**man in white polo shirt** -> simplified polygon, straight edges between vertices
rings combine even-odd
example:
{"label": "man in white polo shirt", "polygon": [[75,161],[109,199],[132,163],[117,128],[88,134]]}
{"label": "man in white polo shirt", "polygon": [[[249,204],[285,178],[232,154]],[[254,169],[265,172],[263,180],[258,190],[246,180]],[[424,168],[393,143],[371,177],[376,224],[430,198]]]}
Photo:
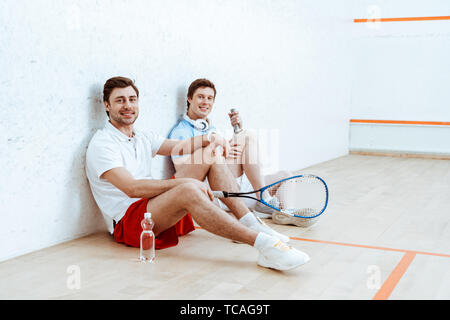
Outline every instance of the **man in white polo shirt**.
{"label": "man in white polo shirt", "polygon": [[[106,81],[103,92],[105,109],[109,118],[104,128],[96,132],[89,144],[86,156],[86,172],[93,195],[116,241],[139,248],[139,237],[142,230],[140,224],[146,212],[152,212],[152,217],[155,223],[156,248],[161,249],[176,245],[179,237],[194,230],[192,218],[204,229],[217,235],[253,246],[259,250],[258,265],[281,270],[293,269],[309,261],[308,255],[287,245],[257,221],[245,222],[238,220],[250,212],[241,199],[235,198],[227,199],[226,205],[235,211],[236,219],[212,203],[213,197],[210,187],[201,181],[189,178],[158,180],[151,177],[151,159],[157,155],[169,156],[173,154],[192,153],[202,147],[205,161],[209,162],[208,181],[220,190],[232,190],[236,189],[234,178],[224,160],[230,149],[228,142],[218,134],[204,135],[185,140],[166,139],[150,131],[142,131],[135,129],[133,125],[139,114],[139,92],[132,80],[122,77],[115,77]],[[224,151],[221,155],[215,151],[217,146],[221,146]]]}

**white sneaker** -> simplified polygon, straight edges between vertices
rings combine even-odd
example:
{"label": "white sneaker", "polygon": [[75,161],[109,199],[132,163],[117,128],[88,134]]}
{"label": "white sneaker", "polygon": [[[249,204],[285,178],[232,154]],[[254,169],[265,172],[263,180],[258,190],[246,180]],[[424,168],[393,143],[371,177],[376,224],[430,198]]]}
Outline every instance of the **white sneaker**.
{"label": "white sneaker", "polygon": [[260,253],[257,262],[260,266],[284,271],[292,269],[300,266],[308,262],[310,258],[307,254],[301,251],[291,247],[279,240],[275,245],[271,246],[265,247],[259,250]]}
{"label": "white sneaker", "polygon": [[275,224],[290,225],[294,225],[300,227],[307,227],[311,226],[317,222],[320,217],[320,216],[313,218],[303,218],[295,217],[281,213],[282,212],[274,212],[272,216],[272,220]]}
{"label": "white sneaker", "polygon": [[277,232],[278,231],[273,230],[257,217],[256,218],[258,222],[257,222],[250,226],[249,227],[254,230],[258,232],[262,232],[275,237],[282,241],[287,243],[291,239],[287,236]]}

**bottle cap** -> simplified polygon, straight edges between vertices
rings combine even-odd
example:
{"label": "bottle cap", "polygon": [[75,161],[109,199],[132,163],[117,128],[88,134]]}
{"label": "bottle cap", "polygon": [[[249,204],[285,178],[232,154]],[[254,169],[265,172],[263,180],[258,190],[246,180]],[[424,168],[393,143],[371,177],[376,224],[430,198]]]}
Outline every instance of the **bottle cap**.
{"label": "bottle cap", "polygon": [[146,212],[144,216],[145,219],[151,219],[151,213],[150,212]]}

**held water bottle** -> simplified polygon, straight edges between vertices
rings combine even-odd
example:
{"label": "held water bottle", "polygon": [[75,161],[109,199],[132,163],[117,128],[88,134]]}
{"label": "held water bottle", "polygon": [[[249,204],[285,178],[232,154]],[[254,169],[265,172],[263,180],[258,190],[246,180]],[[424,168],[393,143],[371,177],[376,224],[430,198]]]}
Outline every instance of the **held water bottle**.
{"label": "held water bottle", "polygon": [[143,230],[141,234],[140,241],[140,260],[144,262],[152,262],[155,257],[155,238],[154,234],[152,230],[154,225],[150,211],[144,214],[144,218],[141,223],[142,228]]}
{"label": "held water bottle", "polygon": [[[235,134],[239,133],[243,130],[238,126],[240,125],[236,124],[233,126],[234,132]],[[230,114],[231,113],[238,111],[234,108],[231,108],[230,110]]]}

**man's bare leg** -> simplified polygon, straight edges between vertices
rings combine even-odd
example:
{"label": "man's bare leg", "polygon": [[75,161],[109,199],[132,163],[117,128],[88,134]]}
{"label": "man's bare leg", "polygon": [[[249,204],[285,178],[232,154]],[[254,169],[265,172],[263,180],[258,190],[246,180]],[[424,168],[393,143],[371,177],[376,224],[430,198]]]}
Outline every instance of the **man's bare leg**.
{"label": "man's bare leg", "polygon": [[196,179],[202,181],[204,181],[208,173],[210,167],[214,162],[216,158],[212,156],[213,152],[211,145],[204,148],[200,148],[194,151],[193,155],[187,155],[181,158],[174,159],[174,164],[176,168],[175,178],[185,178],[187,177]]}
{"label": "man's bare leg", "polygon": [[[180,163],[176,164],[177,170],[175,177],[178,178],[184,177],[195,178],[203,181],[203,176],[200,176],[207,170],[208,181],[212,190],[219,190],[239,192],[239,187],[224,158],[221,154],[217,154],[208,153],[212,150],[207,147],[196,150],[196,152],[202,149],[202,156],[207,159],[201,164],[195,164],[194,170],[188,170],[192,165],[186,163],[180,168]],[[239,222],[253,229],[269,234],[278,238],[285,242],[289,242],[289,237],[279,233],[265,225],[261,221],[257,219],[241,198],[235,198],[232,197],[220,199],[228,207]],[[194,156],[196,155],[194,151]]]}
{"label": "man's bare leg", "polygon": [[[264,179],[261,173],[261,168],[259,160],[258,149],[258,144],[257,139],[255,135],[247,131],[243,131],[232,138],[241,145],[241,154],[236,158],[227,158],[227,163],[231,171],[237,179],[239,177],[244,173],[245,173],[254,190],[258,190],[264,186]],[[258,199],[259,198],[260,194],[257,194]]]}
{"label": "man's bare leg", "polygon": [[[219,154],[213,154],[212,150],[209,146],[204,148],[200,148],[195,151],[192,156],[188,156],[183,160],[177,160],[176,166],[177,170],[175,174],[175,178],[193,178],[203,181],[207,175],[209,184],[213,190],[221,190],[238,192],[239,188],[232,173],[230,171],[223,156]],[[233,213],[238,220],[250,211],[243,200],[238,198],[228,198],[224,199],[221,199]],[[202,161],[198,161],[198,159],[203,159]]]}
{"label": "man's bare leg", "polygon": [[[236,181],[234,176],[226,163],[225,159],[221,156],[217,156],[216,163],[210,167],[208,174],[208,181],[210,185],[212,190],[217,190],[235,192],[239,192],[239,187]],[[220,200],[233,212],[238,220],[251,211],[246,205],[242,199],[236,198],[224,198]]]}
{"label": "man's bare leg", "polygon": [[[256,218],[252,212],[240,198],[225,198],[221,199],[239,220],[243,224],[253,229],[269,234],[278,238],[285,242],[290,241],[289,237],[279,233],[269,227]],[[208,180],[210,185],[213,190],[222,190],[239,192],[239,188],[234,177],[228,167],[225,160],[222,156],[217,156],[216,163],[211,166],[208,175]]]}
{"label": "man's bare leg", "polygon": [[302,252],[286,245],[279,241],[279,239],[263,232],[256,231],[242,224],[212,203],[208,196],[194,183],[183,183],[148,201],[147,210],[151,212],[155,223],[154,230],[156,235],[174,225],[188,212],[190,213],[200,226],[213,234],[250,245],[258,249],[260,253],[257,262],[260,266],[282,270],[288,270],[299,266],[309,261],[309,256]]}
{"label": "man's bare leg", "polygon": [[257,237],[258,233],[240,223],[214,204],[195,184],[189,183],[184,183],[148,201],[147,210],[152,213],[152,217],[155,223],[154,231],[156,235],[174,225],[188,212],[200,226],[210,232],[219,236],[248,244],[253,245]]}
{"label": "man's bare leg", "polygon": [[[264,176],[264,184],[267,185],[271,184],[286,178],[293,176],[293,174],[292,172],[283,170],[284,171],[279,171],[273,174]],[[271,188],[270,192],[272,196],[275,194],[278,188]]]}

